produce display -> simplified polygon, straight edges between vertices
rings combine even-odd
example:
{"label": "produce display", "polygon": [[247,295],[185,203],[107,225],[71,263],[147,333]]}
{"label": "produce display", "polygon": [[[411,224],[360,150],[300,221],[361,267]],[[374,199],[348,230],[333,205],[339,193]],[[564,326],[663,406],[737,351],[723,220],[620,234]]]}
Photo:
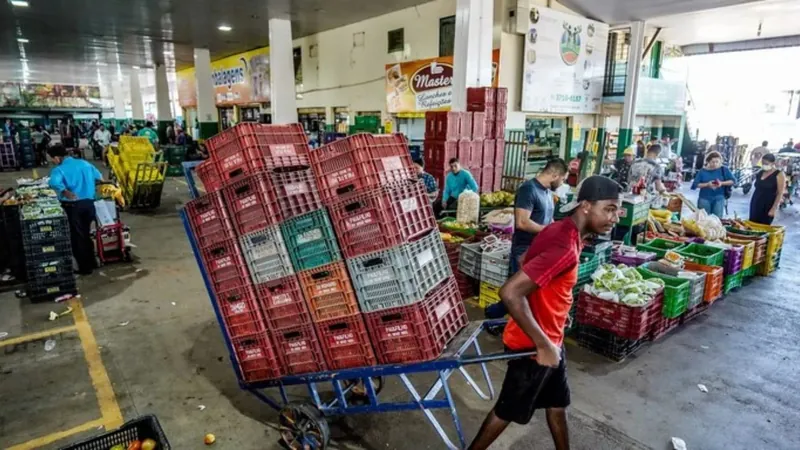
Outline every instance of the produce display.
{"label": "produce display", "polygon": [[108,450],[157,450],[157,443],[152,439],[144,439],[143,441],[135,440],[126,445],[122,444],[118,444],[113,446]]}
{"label": "produce display", "polygon": [[503,191],[499,191],[497,192],[489,193],[485,193],[480,195],[480,206],[484,207],[499,206],[511,206],[514,204],[515,194]]}
{"label": "produce display", "polygon": [[697,210],[693,216],[682,220],[682,224],[687,231],[693,235],[712,241],[721,240],[725,239],[727,233],[722,223],[718,217],[713,215],[708,215],[704,210]]}
{"label": "produce display", "polygon": [[585,285],[584,290],[589,294],[608,301],[625,304],[631,306],[646,306],[657,292],[664,287],[664,282],[659,279],[644,280],[642,276],[635,268],[626,266],[621,264],[616,266],[609,264],[603,264],[592,275],[593,283]]}

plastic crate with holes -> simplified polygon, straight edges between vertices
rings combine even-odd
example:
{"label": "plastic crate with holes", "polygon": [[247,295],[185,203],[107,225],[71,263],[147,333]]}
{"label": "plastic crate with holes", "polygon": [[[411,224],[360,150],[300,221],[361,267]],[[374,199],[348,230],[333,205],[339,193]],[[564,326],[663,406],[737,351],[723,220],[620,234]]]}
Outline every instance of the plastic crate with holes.
{"label": "plastic crate with holes", "polygon": [[351,275],[360,307],[363,312],[371,312],[384,309],[404,306],[422,300],[426,294],[449,278],[452,274],[439,233],[434,229],[424,236],[412,242],[382,251],[367,254],[346,260]]}
{"label": "plastic crate with holes", "polygon": [[686,245],[684,242],[680,242],[658,238],[644,243],[636,244],[637,251],[652,253],[656,254],[658,259],[664,258],[667,251],[676,251]]}
{"label": "plastic crate with holes", "polygon": [[195,170],[203,185],[205,192],[210,193],[215,192],[221,189],[223,185],[223,181],[213,160],[208,159],[197,166]]}
{"label": "plastic crate with holes", "polygon": [[691,284],[689,280],[679,278],[650,269],[649,266],[652,262],[637,268],[644,279],[660,278],[664,283],[664,296],[662,314],[666,319],[673,319],[678,317],[686,311],[691,293]]}
{"label": "plastic crate with holes", "polygon": [[506,241],[499,241],[504,245],[497,245],[492,249],[488,249],[481,254],[480,275],[480,281],[498,287],[502,286],[508,278],[510,259],[510,242]]}
{"label": "plastic crate with holes", "polygon": [[376,365],[376,360],[362,314],[357,313],[352,315],[316,322],[315,325],[325,360],[329,370],[338,370],[356,367]]}
{"label": "plastic crate with holes", "polygon": [[232,239],[237,237],[233,226],[230,220],[223,196],[221,192],[212,192],[196,199],[189,201],[186,205],[186,212],[200,248],[204,248],[228,239]]}
{"label": "plastic crate with holes", "polygon": [[214,244],[200,250],[202,260],[210,279],[211,284],[215,292],[219,293],[251,283],[246,263],[243,257],[236,239],[230,239]]}
{"label": "plastic crate with holes", "polygon": [[741,267],[741,271],[749,268],[753,265],[753,261],[756,243],[752,241],[729,238],[725,239],[725,243],[736,246],[739,246],[743,248],[743,257]]}
{"label": "plastic crate with holes", "polygon": [[711,304],[722,296],[723,292],[724,273],[722,267],[716,266],[707,266],[687,261],[684,264],[684,269],[689,271],[701,273],[705,274],[706,277],[704,287],[703,302],[707,304]]}
{"label": "plastic crate with holes", "polygon": [[314,321],[319,321],[335,319],[352,315],[359,312],[358,303],[344,263],[343,261],[330,264],[299,272],[298,276],[305,298]]}
{"label": "plastic crate with holes", "polygon": [[485,282],[481,282],[479,288],[479,308],[485,308],[493,304],[499,303],[501,300],[499,294],[500,287]]}
{"label": "plastic crate with holes", "polygon": [[742,270],[744,261],[745,247],[733,245],[728,248],[724,249],[724,253],[723,266],[725,274],[729,275],[737,273]]}
{"label": "plastic crate with holes", "polygon": [[272,331],[295,327],[312,323],[310,312],[301,287],[295,274],[285,277],[258,284],[254,288],[256,292],[256,297],[265,320]]}
{"label": "plastic crate with holes", "polygon": [[382,135],[356,134],[324,146],[310,153],[318,188],[325,203],[329,204],[354,191],[363,191],[395,182],[418,178],[411,167],[411,161],[407,141],[402,134]]}
{"label": "plastic crate with holes", "polygon": [[633,340],[620,337],[610,331],[588,325],[578,325],[575,329],[574,336],[579,346],[588,350],[617,362],[621,362],[639,350],[646,342],[646,340]]}
{"label": "plastic crate with holes", "polygon": [[259,284],[293,275],[294,271],[279,226],[275,225],[243,236],[239,240],[243,256],[254,284]]}
{"label": "plastic crate with holes", "polygon": [[481,260],[483,253],[482,245],[479,241],[475,243],[462,244],[459,259],[458,268],[460,272],[474,279],[480,279]]}
{"label": "plastic crate with holes", "polygon": [[351,258],[406,243],[435,228],[436,224],[430,202],[420,181],[408,180],[377,188],[363,193],[355,193],[329,205],[329,209],[332,221],[345,257]]}
{"label": "plastic crate with holes", "polygon": [[115,430],[109,431],[105,433],[65,447],[61,447],[61,450],[105,450],[120,446],[124,448],[129,448],[130,444],[135,441],[143,442],[148,439],[155,441],[156,445],[155,450],[170,450],[171,446],[157,418],[153,415],[145,415],[129,421],[125,423]]}
{"label": "plastic crate with holes", "polygon": [[23,219],[20,215],[20,226],[24,243],[33,243],[52,242],[60,240],[69,240],[70,236],[69,231],[69,224],[66,216],[56,217],[41,219]]}
{"label": "plastic crate with holes", "polygon": [[601,264],[601,256],[597,254],[582,252],[580,256],[580,262],[578,268],[578,276],[576,284],[581,285],[591,282],[592,278],[591,277]]}
{"label": "plastic crate with holes", "polygon": [[724,284],[723,291],[725,295],[732,291],[741,287],[743,283],[743,274],[741,271],[735,274],[725,276],[724,280]]}
{"label": "plastic crate with holes", "polygon": [[255,334],[231,339],[235,360],[244,381],[252,382],[275,379],[286,374],[285,368],[281,363],[280,356],[283,349],[274,344],[268,332],[262,332]]}
{"label": "plastic crate with holes", "polygon": [[272,182],[266,173],[260,172],[229,183],[223,188],[224,195],[232,224],[236,230],[237,234],[241,235],[260,230],[272,225],[276,225],[283,219],[273,189]]}
{"label": "plastic crate with holes", "polygon": [[450,278],[436,289],[428,293],[422,301],[406,306],[381,310],[364,314],[367,325],[378,360],[383,364],[406,363],[425,361],[437,358],[450,340],[467,324],[467,315],[454,279]]}
{"label": "plastic crate with holes", "polygon": [[265,322],[256,299],[256,295],[251,284],[246,284],[216,294],[216,301],[223,318],[225,327],[229,337],[233,339],[263,333],[267,331],[265,327]]}
{"label": "plastic crate with holes", "polygon": [[279,330],[274,330],[270,333],[275,343],[275,348],[281,359],[281,366],[285,374],[290,375],[319,372],[327,370],[324,356],[313,324],[304,324]]}
{"label": "plastic crate with holes", "polygon": [[313,173],[309,165],[296,165],[293,166],[271,168],[269,174],[277,203],[283,220],[309,213],[323,208]]}
{"label": "plastic crate with holes", "polygon": [[663,291],[659,291],[646,305],[635,306],[609,301],[595,296],[582,290],[578,297],[578,305],[575,318],[580,325],[586,325],[606,330],[624,339],[638,340],[647,338],[652,329],[653,325],[661,316],[661,310],[663,306]]}
{"label": "plastic crate with holes", "polygon": [[[675,252],[693,262],[709,266],[723,266],[725,257],[725,250],[721,248],[697,243],[689,243],[675,250]],[[741,265],[741,250],[738,254],[739,268]]]}
{"label": "plastic crate with holes", "polygon": [[333,228],[325,210],[319,210],[287,220],[281,224],[281,230],[295,271],[307,270],[341,260],[341,255]]}
{"label": "plastic crate with holes", "polygon": [[745,230],[735,228],[728,226],[726,228],[728,238],[738,240],[752,242],[754,243],[753,258],[752,265],[758,265],[765,261],[767,252],[768,233],[764,232]]}

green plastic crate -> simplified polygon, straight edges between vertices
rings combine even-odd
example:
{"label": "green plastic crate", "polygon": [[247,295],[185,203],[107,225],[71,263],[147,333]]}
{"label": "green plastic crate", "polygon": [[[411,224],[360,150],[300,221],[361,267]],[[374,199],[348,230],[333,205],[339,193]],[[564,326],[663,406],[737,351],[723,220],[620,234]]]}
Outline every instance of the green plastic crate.
{"label": "green plastic crate", "polygon": [[642,275],[644,279],[661,278],[665,284],[662,314],[665,318],[674,319],[678,317],[687,310],[691,291],[691,281],[654,272],[644,267],[636,268]]}
{"label": "green plastic crate", "polygon": [[645,222],[648,219],[651,202],[646,201],[641,203],[635,204],[623,201],[619,216],[619,226],[631,227]]}
{"label": "green plastic crate", "polygon": [[293,267],[297,272],[307,270],[341,260],[341,256],[334,232],[327,214],[323,209],[286,220],[280,227]]}
{"label": "green plastic crate", "polygon": [[724,249],[706,245],[694,243],[691,243],[676,250],[677,253],[698,264],[709,266],[723,266],[724,260]]}
{"label": "green plastic crate", "polygon": [[743,270],[735,274],[724,277],[724,286],[723,293],[726,294],[733,290],[742,286],[743,278]]}
{"label": "green plastic crate", "polygon": [[754,277],[757,273],[758,266],[756,265],[752,265],[747,269],[745,269],[741,271],[743,281],[750,278]]}
{"label": "green plastic crate", "polygon": [[580,257],[581,262],[578,267],[578,276],[576,285],[582,285],[591,282],[591,275],[596,271],[600,264],[601,259],[599,255],[596,254],[583,252]]}
{"label": "green plastic crate", "polygon": [[685,243],[679,242],[658,238],[651,241],[636,246],[637,250],[642,251],[649,252],[657,254],[658,259],[664,258],[667,252],[671,250],[676,251],[685,245]]}
{"label": "green plastic crate", "polygon": [[167,167],[166,172],[166,176],[171,177],[177,177],[184,176],[184,174],[183,167],[178,165],[172,165]]}

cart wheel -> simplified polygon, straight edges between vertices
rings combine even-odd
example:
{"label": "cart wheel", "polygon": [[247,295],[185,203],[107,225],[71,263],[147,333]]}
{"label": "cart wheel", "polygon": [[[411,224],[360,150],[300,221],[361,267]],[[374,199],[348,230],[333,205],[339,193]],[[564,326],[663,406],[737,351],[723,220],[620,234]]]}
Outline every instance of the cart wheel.
{"label": "cart wheel", "polygon": [[286,448],[292,450],[323,450],[327,448],[330,438],[330,433],[327,421],[316,407],[308,404],[288,404],[280,411],[279,420],[281,438],[279,442]]}
{"label": "cart wheel", "polygon": [[[360,378],[356,380],[347,380],[345,383],[345,388],[349,387],[355,383],[356,384],[349,392],[351,398],[355,401],[359,399],[366,399],[368,398],[366,387]],[[373,377],[371,379],[375,390],[376,396],[382,391],[384,384],[384,377]]]}
{"label": "cart wheel", "polygon": [[133,260],[132,254],[130,248],[126,248],[123,253],[123,260],[126,262],[132,262]]}
{"label": "cart wheel", "polygon": [[747,183],[742,186],[743,193],[746,195],[749,193],[752,187],[752,185],[751,183]]}

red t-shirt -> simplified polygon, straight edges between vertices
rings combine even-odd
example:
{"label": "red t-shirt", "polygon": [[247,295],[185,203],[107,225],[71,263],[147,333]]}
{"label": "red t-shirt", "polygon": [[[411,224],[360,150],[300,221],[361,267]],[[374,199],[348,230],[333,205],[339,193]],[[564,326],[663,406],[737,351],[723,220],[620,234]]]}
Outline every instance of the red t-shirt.
{"label": "red t-shirt", "polygon": [[[527,297],[533,316],[547,337],[557,346],[561,346],[564,336],[564,328],[573,299],[572,291],[577,281],[578,268],[582,246],[582,241],[578,230],[573,220],[567,218],[550,225],[540,232],[525,255],[521,269],[538,287]],[[532,341],[516,323],[513,319],[510,319],[504,331],[503,342],[510,350],[526,350],[536,347]]]}

